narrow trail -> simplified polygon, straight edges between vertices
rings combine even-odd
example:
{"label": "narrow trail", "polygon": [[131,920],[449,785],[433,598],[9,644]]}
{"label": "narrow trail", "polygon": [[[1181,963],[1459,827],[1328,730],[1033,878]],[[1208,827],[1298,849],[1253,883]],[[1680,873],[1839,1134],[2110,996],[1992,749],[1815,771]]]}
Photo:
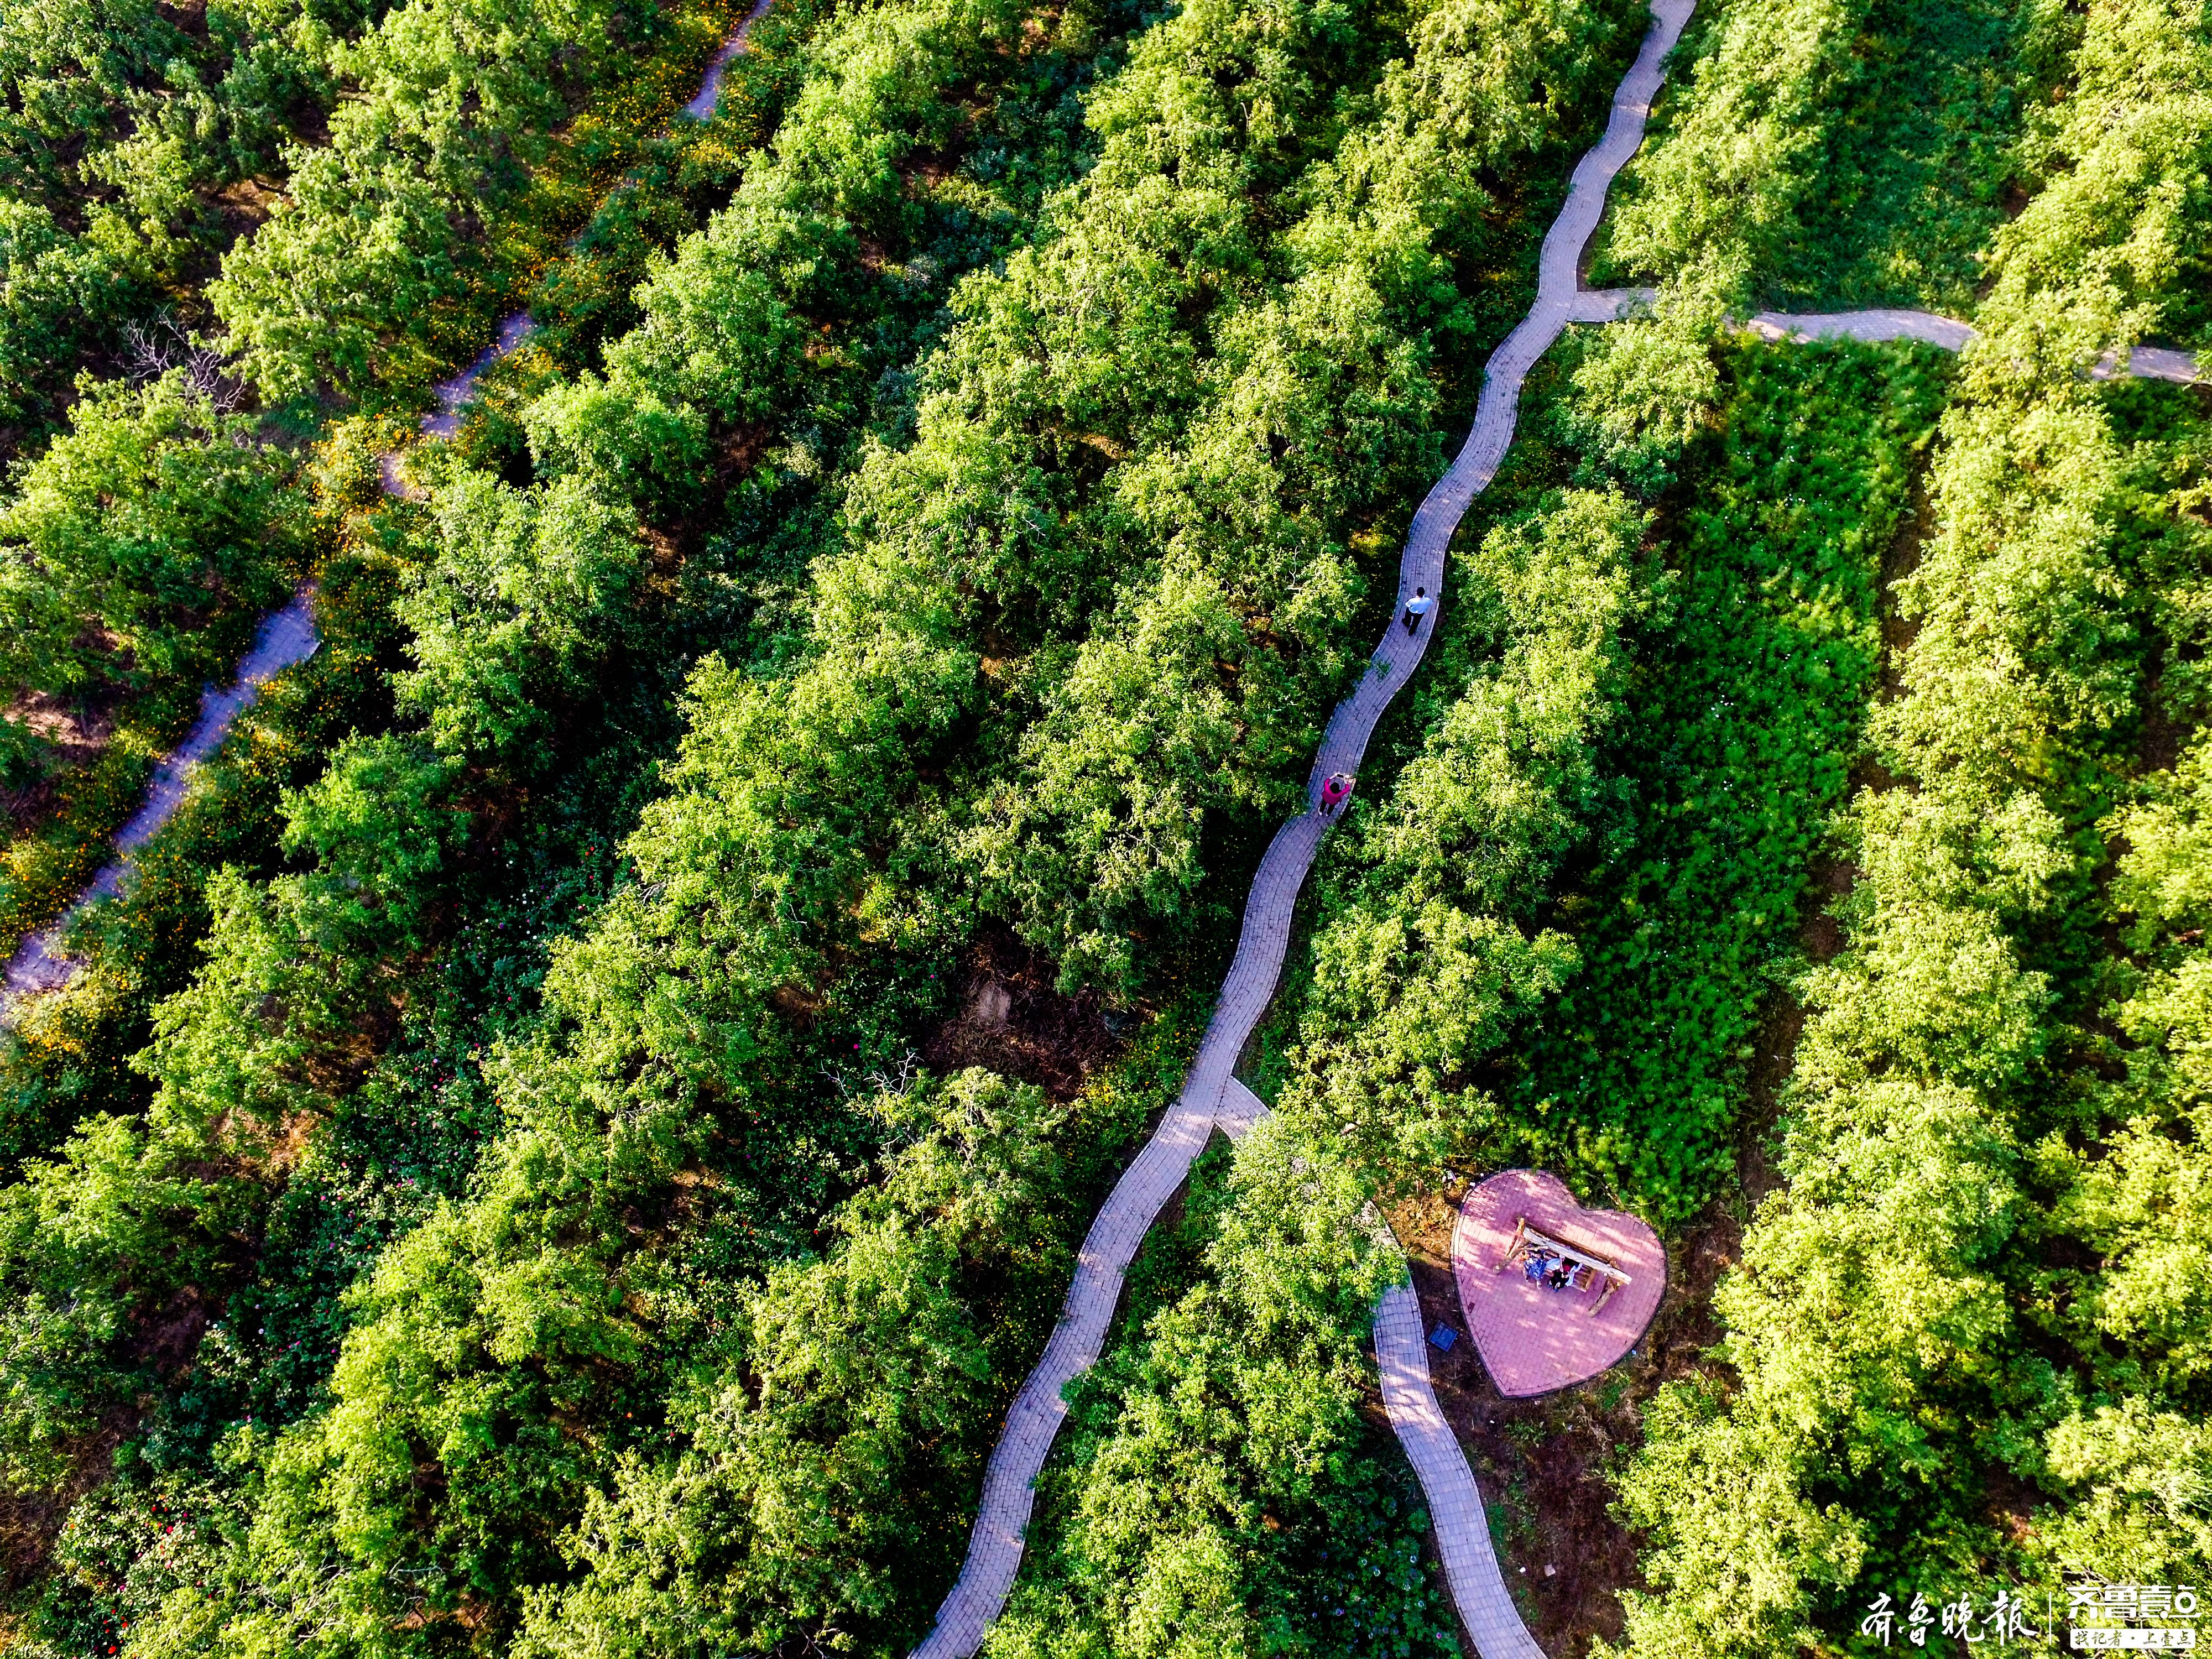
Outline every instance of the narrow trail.
{"label": "narrow trail", "polygon": [[[483,374],[523,344],[536,330],[536,321],[526,308],[503,319],[492,341],[463,371],[433,388],[438,408],[422,417],[419,429],[424,436],[451,437],[459,430],[461,412]],[[699,92],[682,108],[682,116],[702,123],[713,118],[728,65],[746,49],[751,28],[767,12],[774,0],[757,0],[719,49],[705,71]],[[401,471],[401,458],[395,451],[380,457],[383,487],[388,494],[405,498],[414,494]],[[616,184],[608,199],[631,187],[633,174]],[[579,232],[567,245],[573,252],[583,233]]]}
{"label": "narrow trail", "polygon": [[[1610,182],[1638,148],[1668,55],[1692,13],[1694,0],[1651,0],[1652,24],[1614,98],[1603,137],[1576,166],[1566,198],[1541,247],[1535,304],[1491,358],[1473,428],[1456,460],[1420,504],[1409,529],[1391,621],[1358,685],[1329,720],[1309,776],[1309,810],[1282,825],[1264,854],[1249,890],[1238,943],[1212,1019],[1178,1101],[1109,1194],[1086,1237],[1060,1321],[1014,1402],[986,1470],[981,1501],[962,1572],[913,1659],[969,1659],[1001,1611],[1018,1569],[1036,1480],[1066,1411],[1062,1390],[1097,1360],[1129,1262],[1159,1210],[1179,1187],[1216,1124],[1240,1133],[1265,1109],[1231,1079],[1232,1064],[1272,999],[1285,960],[1296,900],[1327,828],[1317,805],[1321,782],[1334,773],[1355,774],[1378,720],[1423,659],[1440,611],[1408,632],[1397,618],[1418,587],[1442,596],[1448,544],[1467,508],[1494,477],[1514,435],[1520,391],[1528,372],[1572,322],[1608,320],[1619,307],[1595,307],[1578,290],[1577,265],[1602,214]],[[1376,1328],[1393,1423],[1414,1460],[1437,1521],[1464,1559],[1470,1529],[1488,1544],[1472,1476],[1435,1404],[1409,1290],[1385,1297]],[[1486,1583],[1476,1560],[1451,1576],[1452,1590],[1486,1659],[1542,1659],[1505,1593],[1492,1557]]]}
{"label": "narrow trail", "polygon": [[[113,839],[118,855],[49,927],[25,937],[9,962],[0,990],[0,1012],[16,997],[62,988],[74,977],[77,965],[59,953],[62,935],[87,906],[119,893],[133,854],[168,821],[184,799],[191,770],[219,747],[238,715],[256,700],[263,685],[276,673],[309,658],[320,646],[313,624],[312,589],[301,589],[287,605],[263,618],[256,644],[240,664],[234,682],[226,692],[204,691],[201,716],[183,744],[157,764],[146,801]],[[493,342],[460,374],[434,388],[438,407],[420,422],[425,436],[450,436],[458,430],[459,414],[482,374],[526,341],[535,325],[526,310],[504,319]],[[751,27],[766,12],[773,0],[757,0],[706,68],[700,90],[683,108],[684,116],[701,122],[712,117],[728,64],[745,48]],[[396,453],[380,457],[381,483],[387,493],[399,497],[410,495]]]}
{"label": "narrow trail", "polygon": [[[1871,343],[1909,338],[1954,352],[1962,350],[1978,336],[1972,325],[1930,313],[1905,309],[1873,309],[1835,313],[1759,313],[1749,320],[1750,330],[1770,340],[1796,342],[1844,337]],[[2087,371],[2091,379],[2107,380],[2124,376],[2194,384],[2201,378],[2197,364],[2191,354],[2166,348],[2137,345],[2130,349],[2123,365],[2115,354],[2108,354]]]}
{"label": "narrow trail", "polygon": [[[1448,544],[1467,508],[1494,477],[1513,437],[1525,375],[1571,323],[1612,323],[1651,296],[1648,290],[1579,290],[1577,267],[1602,214],[1610,182],[1639,147],[1665,61],[1692,11],[1695,0],[1650,0],[1654,21],[1615,95],[1604,136],[1575,167],[1567,198],[1542,244],[1536,301],[1491,358],[1474,424],[1457,459],[1422,502],[1408,531],[1394,617],[1358,686],[1332,714],[1309,775],[1309,810],[1279,829],[1252,881],[1237,947],[1211,1022],[1178,1102],[1113,1189],[1086,1237],[1060,1322],[1013,1405],[987,1470],[982,1500],[962,1573],[913,1659],[966,1659],[979,1648],[1013,1586],[1038,1476],[1066,1413],[1063,1389],[1097,1361],[1129,1261],[1215,1127],[1240,1140],[1270,1113],[1231,1073],[1232,1063],[1271,1000],[1284,963],[1296,899],[1328,827],[1317,810],[1320,782],[1335,772],[1355,774],[1377,721],[1424,658],[1438,611],[1410,633],[1395,619],[1417,587],[1441,599]],[[1503,1582],[1477,1485],[1433,1393],[1414,1291],[1404,1275],[1376,1307],[1375,1340],[1385,1408],[1426,1496],[1451,1594],[1484,1659],[1544,1659]],[[191,769],[216,749],[270,678],[317,650],[310,592],[270,616],[228,691],[204,693],[202,716],[185,742],[160,763],[146,802],[114,839],[118,854],[52,926],[25,939],[7,969],[4,998],[61,988],[76,969],[58,950],[61,933],[88,905],[119,892],[132,854],[166,823],[183,799]],[[1955,352],[1975,337],[1971,325],[1920,311],[1875,310],[1838,313],[1757,313],[1747,326],[1771,340],[1915,338]],[[526,340],[535,325],[526,311],[512,314],[472,364],[434,389],[438,405],[420,424],[424,436],[451,436],[480,376]],[[2191,384],[2200,377],[2187,353],[2139,346],[2124,368],[2111,358],[2091,372],[2101,378],[2123,372]],[[714,58],[685,116],[711,118],[725,71],[772,0],[758,0]],[[395,453],[382,457],[384,487],[395,496],[410,494]],[[1378,1215],[1378,1237],[1398,1248]]]}
{"label": "narrow trail", "polygon": [[[1765,339],[1779,343],[1806,343],[1822,339],[1849,338],[1869,343],[1910,339],[1956,353],[1979,337],[1972,324],[1928,312],[1905,308],[1874,308],[1838,313],[1797,313],[1763,311],[1753,314],[1744,326]],[[2195,385],[2203,376],[2192,354],[2166,348],[2137,345],[2130,349],[2124,365],[2116,354],[2108,354],[2087,371],[2091,379],[2107,380],[2124,376]],[[1622,319],[1656,295],[1647,288],[1586,291],[1577,296],[1577,321],[1606,323]]]}
{"label": "narrow trail", "polygon": [[[1580,257],[1601,217],[1610,182],[1639,147],[1665,61],[1692,11],[1695,0],[1650,0],[1654,21],[1614,98],[1605,136],[1576,166],[1568,196],[1542,245],[1536,302],[1491,358],[1472,431],[1452,466],[1423,501],[1409,529],[1393,619],[1359,685],[1332,714],[1309,776],[1309,811],[1283,823],[1264,854],[1249,890],[1237,947],[1209,1025],[1178,1101],[1107,1198],[1086,1237],[1060,1321],[1014,1403],[987,1468],[981,1501],[962,1572],[912,1659],[969,1659],[1001,1611],[1018,1573],[1037,1479],[1066,1410],[1062,1391],[1097,1361],[1133,1255],[1215,1127],[1239,1140],[1269,1113],[1231,1073],[1232,1064],[1271,1001],[1283,966],[1297,896],[1328,827],[1319,812],[1319,785],[1334,773],[1355,774],[1378,720],[1424,657],[1437,613],[1410,634],[1395,619],[1417,587],[1442,600],[1448,544],[1469,505],[1493,479],[1513,437],[1526,374],[1571,324],[1612,324],[1655,297],[1650,289],[1583,290],[1577,286]],[[1425,1491],[1452,1596],[1484,1659],[1545,1659],[1504,1584],[1474,1477],[1432,1391],[1418,1305],[1408,1277],[1377,1304],[1375,1340],[1386,1412]],[[1911,338],[1957,352],[1976,337],[1972,325],[1921,311],[1876,309],[1838,313],[1757,313],[1747,326],[1769,340]],[[2199,377],[2194,359],[2179,351],[2137,346],[2124,367],[2111,357],[2090,372],[2100,379],[2123,373],[2191,384]]]}
{"label": "narrow trail", "polygon": [[283,607],[264,618],[254,646],[240,662],[234,684],[225,691],[204,690],[200,715],[185,741],[157,763],[145,801],[113,838],[118,854],[53,924],[25,938],[8,965],[4,984],[6,998],[60,988],[74,976],[76,964],[59,953],[61,935],[88,906],[119,892],[132,855],[168,821],[183,800],[191,769],[216,750],[239,715],[257,700],[262,687],[278,672],[311,657],[320,645],[313,624],[311,592],[303,588]]}

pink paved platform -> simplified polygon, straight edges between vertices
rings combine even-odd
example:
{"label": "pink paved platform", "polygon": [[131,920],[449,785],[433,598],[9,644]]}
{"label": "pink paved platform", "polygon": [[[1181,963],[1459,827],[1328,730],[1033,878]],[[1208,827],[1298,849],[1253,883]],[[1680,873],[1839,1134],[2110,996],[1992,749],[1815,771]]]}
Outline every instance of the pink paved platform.
{"label": "pink paved platform", "polygon": [[[1558,1178],[1540,1171],[1516,1170],[1494,1175],[1472,1188],[1463,1200],[1454,1232],[1453,1266],[1462,1308],[1476,1346],[1503,1396],[1515,1398],[1542,1395],[1593,1377],[1626,1355],[1649,1327],[1666,1287],[1666,1255],[1653,1229],[1633,1215],[1581,1207]],[[1552,1291],[1526,1279],[1518,1262],[1497,1271],[1522,1217],[1536,1230],[1610,1261],[1632,1279],[1593,1315],[1595,1291]]]}

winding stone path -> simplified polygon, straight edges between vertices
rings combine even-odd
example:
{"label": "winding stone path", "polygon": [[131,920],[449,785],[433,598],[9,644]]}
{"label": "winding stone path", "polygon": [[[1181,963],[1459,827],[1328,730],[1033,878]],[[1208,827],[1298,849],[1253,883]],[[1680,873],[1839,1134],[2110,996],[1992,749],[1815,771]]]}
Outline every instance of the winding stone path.
{"label": "winding stone path", "polygon": [[[1331,716],[1309,775],[1309,810],[1278,830],[1251,885],[1237,948],[1206,1036],[1177,1103],[1113,1189],[1087,1235],[1060,1322],[1015,1401],[988,1468],[981,1508],[962,1573],[914,1659],[967,1659],[980,1645],[1013,1585],[1038,1477],[1066,1411],[1062,1390],[1097,1360],[1127,1267],[1148,1229],[1216,1127],[1240,1139],[1267,1115],[1267,1108],[1231,1076],[1232,1063],[1271,1000],[1285,960],[1295,901],[1328,826],[1317,811],[1320,782],[1335,772],[1356,773],[1376,722],[1425,655],[1437,612],[1410,634],[1394,618],[1417,586],[1442,599],[1447,547],[1466,509],[1493,478],[1514,436],[1520,390],[1528,371],[1571,323],[1611,323],[1652,296],[1647,289],[1580,290],[1577,267],[1602,214],[1608,185],[1639,146],[1665,62],[1693,9],[1694,0],[1651,0],[1652,25],[1615,96],[1604,137],[1576,166],[1566,201],[1542,244],[1536,302],[1491,358],[1473,428],[1457,459],[1416,511],[1401,560],[1398,606],[1360,684]],[[1450,1591],[1484,1659],[1545,1659],[1504,1587],[1477,1485],[1432,1391],[1418,1303],[1401,1265],[1401,1280],[1377,1304],[1374,1339],[1386,1410],[1427,1498]],[[58,924],[25,940],[6,975],[9,994],[65,984],[74,967],[51,952],[67,921],[86,905],[118,891],[131,852],[164,823],[182,798],[187,769],[216,745],[271,673],[312,653],[317,642],[307,594],[270,617],[230,692],[206,695],[202,720],[185,745],[162,763],[147,803],[116,839],[119,854]],[[1956,351],[1974,337],[1971,325],[1923,312],[1887,310],[1833,314],[1759,313],[1749,325],[1768,338],[1919,339]],[[422,422],[426,435],[450,434],[479,375],[527,338],[532,319],[518,312],[472,365],[436,389],[439,409]],[[710,117],[724,70],[771,1],[759,0],[714,60],[687,116]],[[2188,383],[2198,378],[2194,360],[2179,351],[2136,348],[2125,372]],[[383,457],[386,489],[410,494],[395,455]],[[1377,1215],[1378,1237],[1399,1247]],[[2096,374],[2124,372],[2109,361]]]}
{"label": "winding stone path", "polygon": [[1506,1586],[1490,1533],[1486,1507],[1462,1447],[1442,1412],[1431,1383],[1420,1310],[1409,1277],[1387,1291],[1378,1303],[1374,1322],[1374,1341],[1383,1401],[1391,1425],[1423,1489],[1449,1589],[1482,1659],[1547,1659],[1529,1632]]}
{"label": "winding stone path", "polygon": [[[1364,676],[1328,721],[1309,778],[1309,809],[1280,827],[1263,856],[1249,891],[1237,946],[1210,1024],[1178,1101],[1109,1195],[1085,1241],[1060,1322],[1016,1400],[987,1468],[980,1510],[962,1571],[914,1659],[968,1659],[981,1644],[1014,1584],[1038,1477],[1066,1410],[1062,1391],[1097,1360],[1129,1262],[1159,1210],[1179,1187],[1215,1125],[1241,1134],[1266,1110],[1231,1075],[1234,1060],[1272,1000],[1284,962],[1297,897],[1328,825],[1317,806],[1321,782],[1338,772],[1355,775],[1376,722],[1418,665],[1437,627],[1437,611],[1409,633],[1396,618],[1418,587],[1441,598],[1449,543],[1468,507],[1493,478],[1512,440],[1525,374],[1572,322],[1612,317],[1578,292],[1578,261],[1601,216],[1610,181],[1638,147],[1667,58],[1692,13],[1694,0],[1650,0],[1654,21],[1615,96],[1603,138],[1577,162],[1565,201],[1541,246],[1536,303],[1491,358],[1472,430],[1457,459],[1416,511],[1401,559],[1397,605]],[[1385,1356],[1385,1401],[1437,1518],[1452,1591],[1486,1659],[1542,1659],[1499,1579],[1473,1478],[1434,1401],[1409,1283],[1378,1309],[1377,1356]]]}
{"label": "winding stone path", "polygon": [[[1418,587],[1442,600],[1447,547],[1466,509],[1494,477],[1513,437],[1524,377],[1570,325],[1613,323],[1654,297],[1650,289],[1581,290],[1578,262],[1602,215],[1609,183],[1639,147],[1666,60],[1692,11],[1695,0],[1651,0],[1652,25],[1616,94],[1603,138],[1577,162],[1566,199],[1541,246],[1536,302],[1490,359],[1472,431],[1452,466],[1424,500],[1409,528],[1393,618],[1358,688],[1332,714],[1309,775],[1309,809],[1278,830],[1252,880],[1236,954],[1180,1099],[1112,1190],[1086,1237],[1060,1321],[1014,1403],[987,1468],[981,1501],[962,1572],[912,1659],[969,1659],[1001,1611],[1018,1571],[1037,1479],[1066,1410],[1062,1391],[1098,1358],[1128,1264],[1157,1214],[1181,1185],[1213,1127],[1240,1139],[1267,1111],[1231,1073],[1235,1059],[1271,1001],[1284,963],[1297,896],[1328,827],[1317,808],[1321,782],[1335,773],[1356,774],[1376,722],[1425,655],[1437,611],[1410,635],[1395,618]],[[1376,1342],[1386,1408],[1427,1497],[1452,1594],[1484,1659],[1542,1659],[1503,1584],[1473,1475],[1436,1402],[1410,1281],[1386,1295],[1376,1310]],[[1749,326],[1770,339],[1918,339],[1955,351],[1974,337],[1971,325],[1922,311],[1877,310],[1834,314],[1759,313]],[[2130,355],[2130,372],[2187,382],[2197,374],[2185,354],[2139,347]]]}

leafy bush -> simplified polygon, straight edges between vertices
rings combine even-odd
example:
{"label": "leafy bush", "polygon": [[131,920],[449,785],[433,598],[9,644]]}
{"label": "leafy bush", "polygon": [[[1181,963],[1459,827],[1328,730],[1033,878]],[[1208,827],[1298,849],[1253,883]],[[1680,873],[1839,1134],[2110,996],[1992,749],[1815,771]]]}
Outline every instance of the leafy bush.
{"label": "leafy bush", "polygon": [[276,169],[281,146],[313,129],[336,92],[325,58],[336,43],[374,19],[375,8],[320,3],[212,3],[185,20],[143,0],[85,0],[61,5],[16,0],[0,9],[0,99],[9,113],[0,123],[0,411],[11,445],[39,437],[64,412],[79,366],[131,364],[131,327],[148,343],[161,331],[149,326],[163,310],[200,321],[191,292],[224,247],[256,217],[257,179]]}
{"label": "leafy bush", "polygon": [[[1639,1649],[1752,1653],[1842,1635],[1877,1588],[1904,1600],[1997,1579],[2052,1583],[2059,1572],[2190,1577],[2207,1570],[2202,1524],[2176,1497],[2204,1479],[2203,1382],[2192,1361],[2197,1291],[2177,1267],[2195,1217],[2185,1200],[2192,896],[2172,855],[2193,836],[2196,760],[2166,777],[2145,750],[2160,720],[2193,726],[2205,708],[2197,657],[2210,542],[2197,511],[2207,451],[2203,410],[2168,387],[2100,385],[2081,370],[2153,329],[2195,327],[2190,266],[2205,224],[2196,192],[2210,56],[2194,12],[2100,6],[2087,13],[2067,94],[2034,124],[2047,186],[1995,240],[1996,275],[1930,474],[1935,526],[1900,607],[1915,626],[1873,732],[1894,786],[1861,792],[1844,830],[1858,880],[1840,910],[1850,948],[1802,985],[1812,1012],[1800,1044],[1781,1153],[1789,1186],[1764,1206],[1719,1296],[1726,1372],[1667,1394],[1621,1486],[1624,1515],[1651,1533],[1654,1593],[1629,1598],[1629,1634]],[[2133,929],[2114,949],[2113,906]]]}
{"label": "leafy bush", "polygon": [[[0,620],[8,641],[0,671],[13,689],[68,695],[103,682],[192,686],[216,668],[252,618],[283,594],[302,571],[311,544],[289,454],[257,444],[251,418],[222,413],[178,370],[140,389],[112,382],[90,388],[65,431],[36,459],[19,465],[11,496],[0,509]],[[228,611],[228,627],[210,630],[210,612]]]}

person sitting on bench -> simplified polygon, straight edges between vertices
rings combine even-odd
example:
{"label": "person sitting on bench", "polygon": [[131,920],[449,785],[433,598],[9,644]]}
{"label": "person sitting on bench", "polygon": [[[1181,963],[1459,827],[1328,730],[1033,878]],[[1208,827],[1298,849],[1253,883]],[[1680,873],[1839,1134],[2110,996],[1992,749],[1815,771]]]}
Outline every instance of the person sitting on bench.
{"label": "person sitting on bench", "polygon": [[1595,1317],[1617,1290],[1630,1284],[1632,1279],[1607,1260],[1553,1238],[1532,1227],[1525,1216],[1517,1218],[1515,1234],[1495,1267],[1501,1272],[1517,1257],[1524,1261],[1524,1275],[1533,1282],[1553,1290],[1594,1288],[1602,1281],[1602,1291],[1589,1312]]}

